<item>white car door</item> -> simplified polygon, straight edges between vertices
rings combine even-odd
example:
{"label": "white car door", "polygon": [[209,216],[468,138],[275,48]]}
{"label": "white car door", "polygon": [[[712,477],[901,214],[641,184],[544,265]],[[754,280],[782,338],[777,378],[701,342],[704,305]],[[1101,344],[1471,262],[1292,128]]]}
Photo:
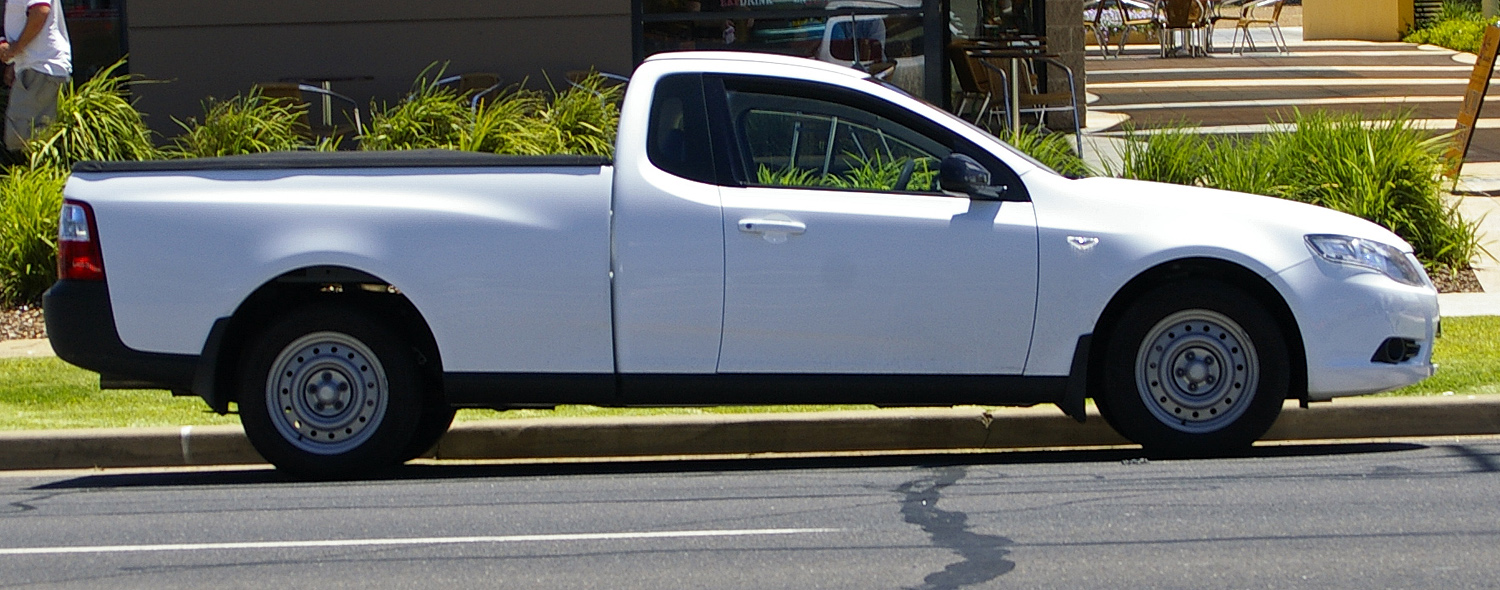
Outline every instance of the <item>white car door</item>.
{"label": "white car door", "polygon": [[931,138],[895,121],[838,100],[838,93],[799,92],[788,95],[761,88],[737,91],[731,83],[726,100],[748,183],[722,189],[725,242],[724,330],[718,367],[719,373],[944,374],[1021,374],[1029,348],[1037,294],[1037,227],[1031,202],[983,200],[948,195],[935,191],[937,164],[953,142]]}

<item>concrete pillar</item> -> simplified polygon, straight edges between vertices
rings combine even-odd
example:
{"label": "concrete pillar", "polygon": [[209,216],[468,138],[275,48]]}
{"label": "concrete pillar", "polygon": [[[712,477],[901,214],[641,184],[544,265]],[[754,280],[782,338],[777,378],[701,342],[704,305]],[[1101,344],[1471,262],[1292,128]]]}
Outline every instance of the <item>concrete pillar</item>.
{"label": "concrete pillar", "polygon": [[[1083,20],[1083,0],[1046,0],[1046,32],[1049,52],[1058,55],[1060,60],[1073,70],[1076,86],[1075,91],[1076,101],[1079,106],[1076,116],[1080,118],[1084,115],[1085,91],[1084,85],[1085,71],[1085,54]],[[1067,88],[1067,79],[1061,75],[1049,75],[1048,92],[1065,92]],[[1048,124],[1050,129],[1071,131],[1072,120],[1061,115],[1049,118]]]}

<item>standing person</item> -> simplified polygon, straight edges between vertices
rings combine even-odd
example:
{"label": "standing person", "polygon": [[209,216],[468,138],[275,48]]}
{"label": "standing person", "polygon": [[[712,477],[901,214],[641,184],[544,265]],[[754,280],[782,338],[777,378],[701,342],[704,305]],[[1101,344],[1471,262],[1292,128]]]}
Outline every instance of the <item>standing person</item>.
{"label": "standing person", "polygon": [[56,118],[58,96],[62,85],[67,82],[72,72],[70,41],[59,0],[5,0],[4,35],[0,42],[0,60],[7,64],[4,74],[5,82],[11,86],[9,103],[5,115],[5,147],[11,151],[21,151],[36,130],[44,128]]}

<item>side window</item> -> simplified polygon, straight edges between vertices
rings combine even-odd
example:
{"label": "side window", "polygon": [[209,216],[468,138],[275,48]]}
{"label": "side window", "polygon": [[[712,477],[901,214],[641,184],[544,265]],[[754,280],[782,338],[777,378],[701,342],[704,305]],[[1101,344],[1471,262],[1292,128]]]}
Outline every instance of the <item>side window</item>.
{"label": "side window", "polygon": [[858,108],[822,99],[729,89],[727,96],[732,125],[746,164],[747,184],[765,186],[812,186],[876,191],[937,192],[937,173],[941,159],[953,151],[942,144],[896,122]]}
{"label": "side window", "polygon": [[713,183],[717,179],[700,75],[688,74],[663,77],[658,83],[654,93],[647,142],[647,155],[653,165],[674,175],[705,183]]}

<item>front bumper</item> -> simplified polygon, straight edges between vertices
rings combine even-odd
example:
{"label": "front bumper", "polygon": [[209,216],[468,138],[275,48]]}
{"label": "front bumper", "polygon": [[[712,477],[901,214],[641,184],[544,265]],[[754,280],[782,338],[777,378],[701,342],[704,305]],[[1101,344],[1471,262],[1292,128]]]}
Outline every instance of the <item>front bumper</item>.
{"label": "front bumper", "polygon": [[[1308,397],[1309,401],[1323,401],[1336,397],[1377,393],[1417,383],[1433,374],[1432,352],[1439,325],[1438,295],[1431,285],[1416,287],[1400,284],[1380,274],[1310,259],[1277,275],[1297,321],[1307,358]],[[1379,361],[1376,354],[1392,338],[1413,343],[1417,348],[1416,354],[1398,362]]]}

